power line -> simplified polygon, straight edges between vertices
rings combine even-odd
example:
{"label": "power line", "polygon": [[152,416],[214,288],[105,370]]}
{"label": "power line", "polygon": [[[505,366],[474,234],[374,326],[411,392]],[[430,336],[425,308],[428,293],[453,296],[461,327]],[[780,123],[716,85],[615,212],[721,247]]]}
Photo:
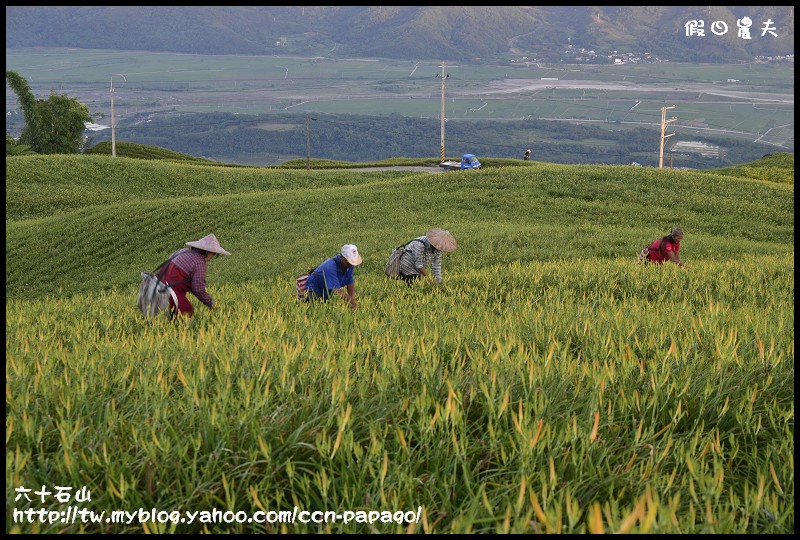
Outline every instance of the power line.
{"label": "power line", "polygon": [[[508,150],[510,155],[516,156],[518,150],[517,145],[512,146],[460,137],[455,133],[452,138],[457,145],[468,145],[481,148],[481,152],[488,152],[488,149]],[[568,150],[569,155],[590,156],[597,158],[608,157],[621,162],[620,152],[581,151],[574,148],[575,145],[581,145],[582,141],[572,139],[572,147]],[[264,122],[263,118],[256,116],[249,118],[244,118],[240,115],[225,112],[220,114],[228,118],[235,119],[236,123],[242,126],[253,125]],[[324,117],[320,119],[334,126],[339,126],[346,129],[358,129],[363,128],[363,123],[349,122],[338,119]],[[200,122],[173,122],[168,125],[172,129],[179,129],[183,127],[206,127],[219,124],[219,122],[208,121]],[[433,138],[433,134],[425,135],[411,125],[409,131],[404,134],[396,131],[403,128],[395,126],[395,136],[414,137],[418,140],[428,138]],[[172,115],[196,117],[201,117],[210,113],[185,113],[173,112],[159,115],[165,117]],[[302,115],[289,113],[282,117],[288,119],[294,118],[299,119]],[[639,156],[648,155],[648,152],[635,151],[630,155]],[[412,122],[419,121],[419,119],[406,117],[407,121]],[[697,163],[708,165],[708,161],[695,161]],[[482,121],[480,120],[464,120],[469,122]],[[308,130],[307,132],[307,147],[309,142]],[[279,121],[283,115],[276,115]],[[300,122],[293,122],[299,126]],[[507,122],[517,122],[515,121],[503,121]]]}

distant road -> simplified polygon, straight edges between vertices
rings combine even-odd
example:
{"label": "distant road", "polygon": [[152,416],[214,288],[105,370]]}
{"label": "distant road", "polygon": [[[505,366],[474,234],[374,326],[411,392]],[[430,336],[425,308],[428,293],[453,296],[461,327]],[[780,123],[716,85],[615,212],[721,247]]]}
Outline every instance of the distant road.
{"label": "distant road", "polygon": [[632,92],[656,92],[663,93],[667,90],[682,92],[695,92],[734,98],[756,102],[784,103],[794,105],[794,94],[776,93],[729,89],[716,84],[686,83],[670,86],[662,83],[649,85],[624,81],[616,82],[556,80],[506,79],[493,81],[484,88],[473,90],[461,90],[458,94],[474,94],[478,95],[493,94],[511,94],[526,91],[553,89],[565,89],[569,90],[586,89]]}
{"label": "distant road", "polygon": [[343,169],[314,169],[316,170],[339,171],[343,170],[356,172],[361,171],[367,172],[374,171],[406,171],[419,172],[436,173],[445,172],[444,168],[438,167],[408,166],[389,166],[385,167],[366,167]]}

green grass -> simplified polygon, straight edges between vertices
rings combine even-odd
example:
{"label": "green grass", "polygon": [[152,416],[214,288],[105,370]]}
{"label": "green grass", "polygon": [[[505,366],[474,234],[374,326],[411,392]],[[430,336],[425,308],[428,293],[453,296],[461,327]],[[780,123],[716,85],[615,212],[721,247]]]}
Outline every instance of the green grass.
{"label": "green grass", "polygon": [[[289,275],[349,241],[358,244],[367,260],[364,268],[380,272],[386,247],[437,224],[460,232],[463,247],[454,258],[471,267],[486,259],[504,263],[586,257],[615,258],[632,256],[649,240],[679,224],[687,231],[687,257],[718,257],[734,243],[739,254],[790,254],[793,235],[793,185],[706,173],[633,168],[626,166],[563,166],[529,162],[524,166],[492,168],[491,159],[482,171],[436,174],[403,171],[367,172],[218,167],[99,156],[22,156],[7,160],[7,293],[10,297],[47,295],[60,288],[63,294],[124,287],[131,279],[131,268],[156,266],[176,246],[214,231],[229,251],[247,253],[246,257],[227,259],[220,269],[222,281],[242,282],[252,279],[253,264],[265,275]],[[286,247],[276,250],[273,241]]]}
{"label": "green grass", "polygon": [[793,187],[794,179],[793,173],[794,169],[793,154],[777,153],[768,155],[757,161],[752,163],[731,167],[723,168],[707,171],[716,174],[762,180],[766,182],[777,182],[791,184]]}
{"label": "green grass", "polygon": [[234,164],[226,164],[177,152],[162,148],[134,143],[124,142],[115,142],[112,149],[112,143],[107,140],[85,150],[84,155],[112,155],[112,151],[118,157],[162,160],[163,161],[172,161],[184,163],[213,164],[219,166],[241,166]]}
{"label": "green grass", "polygon": [[[724,171],[675,171],[623,166],[569,166],[487,159],[482,170],[447,174],[328,170],[348,164],[311,162],[325,170],[308,170],[299,162],[276,168],[230,167],[158,158],[158,151],[140,148],[142,158],[79,155],[7,157],[6,244],[6,532],[435,533],[791,533],[794,529],[794,302],[793,155],[777,155]],[[422,507],[421,523],[159,524],[13,523],[13,509],[65,510],[57,500],[17,502],[14,487],[40,488],[88,486],[91,510],[238,511],[252,516],[257,510],[415,510]],[[134,306],[140,270],[150,270],[174,249],[213,231],[232,256],[210,262],[207,287],[219,306],[213,313],[198,305],[192,324],[144,321]],[[434,226],[447,227],[458,239],[459,250],[444,256],[444,288],[421,282],[412,287],[384,278],[383,267],[390,248]],[[356,242],[365,262],[356,269],[357,312],[337,301],[309,307],[295,300],[293,276],[333,255],[347,242]],[[638,249],[677,224],[687,232],[681,248],[686,268],[635,265]],[[429,159],[397,158],[391,164],[428,165]]]}

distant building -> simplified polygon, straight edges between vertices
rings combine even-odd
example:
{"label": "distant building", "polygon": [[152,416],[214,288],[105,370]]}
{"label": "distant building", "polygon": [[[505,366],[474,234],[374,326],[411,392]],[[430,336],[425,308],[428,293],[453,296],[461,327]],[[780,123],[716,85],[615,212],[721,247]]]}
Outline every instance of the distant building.
{"label": "distant building", "polygon": [[84,122],[85,130],[92,131],[99,131],[110,128],[110,126],[102,125],[89,122]]}

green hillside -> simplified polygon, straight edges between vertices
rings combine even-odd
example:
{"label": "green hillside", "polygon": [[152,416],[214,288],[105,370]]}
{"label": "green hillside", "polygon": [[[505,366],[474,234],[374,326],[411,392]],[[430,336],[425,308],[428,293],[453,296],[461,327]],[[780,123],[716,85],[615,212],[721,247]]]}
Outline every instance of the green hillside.
{"label": "green hillside", "polygon": [[113,152],[119,157],[147,159],[195,163],[214,164],[222,166],[227,164],[215,163],[214,161],[154,146],[125,142],[115,142],[112,150],[112,144],[109,140],[86,149],[83,153],[87,155],[112,155]]}
{"label": "green hillside", "polygon": [[[786,534],[794,532],[794,156],[776,154],[746,166],[699,172],[624,166],[574,166],[487,159],[480,171],[436,173],[331,170],[325,161],[320,169],[236,167],[184,160],[142,146],[135,157],[103,155],[6,157],[6,533],[479,533]],[[152,270],[175,249],[212,231],[231,254],[208,263],[208,290],[218,306],[212,311],[198,305],[191,321],[145,320],[134,303],[141,270]],[[427,281],[408,287],[383,275],[390,248],[424,233],[428,227],[447,227],[458,240],[458,250],[444,255],[442,286]],[[337,300],[315,306],[297,302],[293,278],[338,252],[343,243],[356,243],[365,261],[355,269],[358,311]],[[686,230],[680,253],[686,267],[635,264],[639,249],[677,224]],[[44,486],[90,490],[90,500],[69,503],[33,494]],[[69,520],[72,506],[98,518]]]}
{"label": "green hillside", "polygon": [[463,248],[453,257],[456,265],[468,267],[559,259],[631,258],[645,242],[679,224],[687,231],[686,257],[690,259],[725,259],[747,255],[783,255],[793,252],[793,183],[786,184],[788,174],[776,175],[767,183],[740,176],[619,166],[563,166],[531,162],[531,167],[488,167],[472,175],[387,172],[317,171],[252,168],[231,168],[104,156],[23,156],[7,159],[6,215],[7,219],[6,279],[8,296],[43,296],[61,288],[62,295],[130,286],[137,269],[153,267],[183,242],[214,232],[231,252],[244,254],[220,263],[214,279],[234,283],[275,275],[291,276],[345,242],[359,244],[366,259],[364,271],[380,272],[387,248],[436,225],[460,232]]}
{"label": "green hillside", "polygon": [[709,171],[707,171],[716,174],[753,179],[759,179],[769,182],[778,182],[794,184],[794,154],[780,153],[766,155],[758,161],[737,166],[721,168]]}

